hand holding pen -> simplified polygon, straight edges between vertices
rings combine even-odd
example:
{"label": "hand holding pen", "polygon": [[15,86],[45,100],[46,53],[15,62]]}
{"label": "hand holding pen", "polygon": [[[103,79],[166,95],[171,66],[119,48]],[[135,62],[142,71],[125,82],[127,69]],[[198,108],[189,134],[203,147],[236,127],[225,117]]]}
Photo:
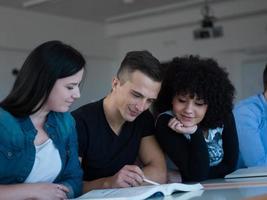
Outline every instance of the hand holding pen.
{"label": "hand holding pen", "polygon": [[125,165],[123,168],[114,175],[110,177],[107,178],[107,188],[132,187],[134,187],[142,185],[144,181],[145,182],[151,184],[158,185],[158,183],[151,181],[146,178],[145,177],[143,172],[138,166],[134,165]]}
{"label": "hand holding pen", "polygon": [[160,183],[155,182],[146,178],[143,178],[143,181],[150,184],[155,185],[160,185]]}

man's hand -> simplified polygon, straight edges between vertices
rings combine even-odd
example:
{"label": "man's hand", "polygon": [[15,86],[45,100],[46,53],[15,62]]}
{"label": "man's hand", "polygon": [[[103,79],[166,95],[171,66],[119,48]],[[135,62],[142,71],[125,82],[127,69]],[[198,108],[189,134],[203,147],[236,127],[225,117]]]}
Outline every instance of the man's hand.
{"label": "man's hand", "polygon": [[141,185],[143,181],[144,175],[142,171],[138,166],[134,165],[125,165],[124,167],[119,170],[116,174],[108,178],[108,180],[110,188],[131,187],[137,186]]}
{"label": "man's hand", "polygon": [[174,117],[175,118],[170,119],[169,123],[168,124],[169,127],[173,130],[178,133],[187,134],[191,134],[195,133],[195,132],[197,129],[197,125],[196,125],[189,127],[184,126],[178,119]]}

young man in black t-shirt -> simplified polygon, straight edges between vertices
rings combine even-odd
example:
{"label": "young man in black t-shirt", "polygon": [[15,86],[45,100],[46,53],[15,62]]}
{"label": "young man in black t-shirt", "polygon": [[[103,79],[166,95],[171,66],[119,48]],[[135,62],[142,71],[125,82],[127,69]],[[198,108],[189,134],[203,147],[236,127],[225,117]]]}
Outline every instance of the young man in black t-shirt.
{"label": "young man in black t-shirt", "polygon": [[[105,98],[98,101],[81,107],[72,113],[76,121],[79,143],[79,155],[82,161],[82,165],[84,172],[84,191],[99,188],[112,188],[137,186],[143,184],[144,177],[162,183],[166,182],[166,169],[164,156],[154,137],[154,121],[152,116],[148,109],[152,102],[156,99],[161,86],[162,74],[159,61],[147,51],[133,51],[128,53],[122,62],[116,77],[113,78],[112,85],[112,90]],[[134,164],[138,156],[143,164],[142,169]]]}

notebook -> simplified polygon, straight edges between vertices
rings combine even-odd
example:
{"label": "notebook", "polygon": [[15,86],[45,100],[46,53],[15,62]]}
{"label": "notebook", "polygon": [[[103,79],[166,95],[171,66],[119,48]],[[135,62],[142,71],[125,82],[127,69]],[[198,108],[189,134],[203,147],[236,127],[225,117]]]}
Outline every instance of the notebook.
{"label": "notebook", "polygon": [[225,176],[226,179],[236,178],[240,178],[257,177],[265,177],[263,176],[267,177],[267,166],[258,166],[256,167],[242,168],[235,171]]}
{"label": "notebook", "polygon": [[[126,188],[108,189],[103,189],[93,190],[75,199],[100,200],[140,200],[159,194],[165,196],[171,195],[176,192],[188,192],[199,191],[203,189],[203,187],[200,183],[194,184],[170,183],[170,184],[155,185],[151,185],[135,187]],[[187,195],[190,197],[195,195],[195,193],[191,193]],[[202,195],[199,193],[197,193],[197,195]]]}

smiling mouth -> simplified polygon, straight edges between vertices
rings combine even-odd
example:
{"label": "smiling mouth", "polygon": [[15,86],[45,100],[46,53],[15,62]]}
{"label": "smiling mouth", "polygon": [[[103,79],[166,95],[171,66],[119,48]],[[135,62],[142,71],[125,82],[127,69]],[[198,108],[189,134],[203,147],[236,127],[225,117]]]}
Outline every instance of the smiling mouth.
{"label": "smiling mouth", "polygon": [[139,115],[139,112],[133,111],[129,108],[130,114],[131,116],[135,116],[135,117]]}
{"label": "smiling mouth", "polygon": [[182,120],[187,121],[192,121],[193,117],[183,116],[181,116]]}

